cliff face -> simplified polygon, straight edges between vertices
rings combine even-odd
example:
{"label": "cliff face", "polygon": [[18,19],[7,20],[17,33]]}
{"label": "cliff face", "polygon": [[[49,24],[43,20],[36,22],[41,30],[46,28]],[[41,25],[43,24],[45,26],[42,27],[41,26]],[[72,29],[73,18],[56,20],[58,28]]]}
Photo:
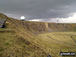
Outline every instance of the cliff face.
{"label": "cliff face", "polygon": [[57,25],[57,23],[53,23],[41,22],[36,22],[26,21],[21,22],[23,23],[23,24],[26,28],[28,30],[32,32],[65,32],[72,31],[76,31],[76,24],[62,24],[58,23]]}
{"label": "cliff face", "polygon": [[44,32],[48,31],[48,23],[35,22],[32,22],[24,21],[24,26],[25,24],[26,28],[32,32]]}
{"label": "cliff face", "polygon": [[54,31],[55,33],[55,31],[58,32],[65,32],[76,31],[76,24],[53,24],[49,23],[48,26],[48,27]]}

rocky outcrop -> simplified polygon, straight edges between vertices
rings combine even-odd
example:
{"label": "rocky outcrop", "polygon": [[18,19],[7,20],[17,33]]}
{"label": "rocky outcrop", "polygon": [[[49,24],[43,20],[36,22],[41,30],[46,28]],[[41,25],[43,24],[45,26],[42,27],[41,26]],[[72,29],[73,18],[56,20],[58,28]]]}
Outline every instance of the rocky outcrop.
{"label": "rocky outcrop", "polygon": [[0,14],[0,28],[1,28],[5,27],[5,23],[7,19],[7,16],[1,13]]}

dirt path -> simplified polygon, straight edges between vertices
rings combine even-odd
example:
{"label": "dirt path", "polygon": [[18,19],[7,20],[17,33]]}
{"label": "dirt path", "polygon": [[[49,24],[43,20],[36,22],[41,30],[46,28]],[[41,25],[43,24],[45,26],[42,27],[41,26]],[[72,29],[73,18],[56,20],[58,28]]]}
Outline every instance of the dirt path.
{"label": "dirt path", "polygon": [[76,39],[72,38],[74,37],[72,35],[71,38],[76,44]]}

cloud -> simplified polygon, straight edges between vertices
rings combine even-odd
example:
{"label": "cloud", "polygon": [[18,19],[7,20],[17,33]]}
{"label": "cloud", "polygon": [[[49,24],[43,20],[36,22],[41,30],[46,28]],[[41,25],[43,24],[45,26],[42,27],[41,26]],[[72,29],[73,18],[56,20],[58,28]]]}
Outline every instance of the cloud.
{"label": "cloud", "polygon": [[76,23],[76,14],[75,12],[72,16],[65,18],[55,18],[43,19],[39,19],[27,20],[28,21],[36,21],[43,22],[47,22],[60,23]]}
{"label": "cloud", "polygon": [[70,13],[75,13],[76,11],[76,0],[0,0],[0,12],[2,12],[8,15],[9,16],[17,18],[20,18],[20,16],[25,16],[27,20],[28,19],[31,19],[29,20],[36,19],[43,19],[45,21],[46,18],[48,20],[50,18],[58,18],[56,17],[61,18],[66,18],[73,15]]}
{"label": "cloud", "polygon": [[76,13],[74,13],[73,16],[66,18],[57,18],[59,21],[59,23],[76,23]]}
{"label": "cloud", "polygon": [[38,22],[43,22],[43,19],[34,19],[32,20],[26,20],[29,21],[38,21],[36,22],[40,21]]}

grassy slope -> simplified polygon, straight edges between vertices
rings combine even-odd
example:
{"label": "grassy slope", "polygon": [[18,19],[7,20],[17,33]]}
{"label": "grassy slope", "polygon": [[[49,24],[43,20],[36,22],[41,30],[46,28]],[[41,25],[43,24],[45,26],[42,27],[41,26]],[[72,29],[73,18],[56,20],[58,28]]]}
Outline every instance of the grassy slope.
{"label": "grassy slope", "polygon": [[26,28],[24,28],[21,21],[16,20],[8,19],[6,23],[7,27],[6,25],[7,28],[3,29],[0,28],[0,57],[46,57],[47,54],[45,53],[43,49],[40,49],[42,48],[38,45],[36,44],[38,43],[35,43],[36,38],[35,37],[33,34],[26,30]]}
{"label": "grassy slope", "polygon": [[20,36],[16,35],[16,33],[14,32],[4,32],[2,33],[1,31],[0,36],[0,57],[10,57],[8,56],[13,57],[45,57],[46,55],[44,51],[43,51],[37,46],[33,44],[27,40]]}
{"label": "grassy slope", "polygon": [[[31,26],[31,24],[27,24],[30,23],[32,23],[33,26],[34,23],[32,22],[28,22],[16,20],[8,18],[7,23],[6,21],[7,25],[6,23],[7,26],[6,27],[8,28],[4,29],[0,29],[0,57],[45,57],[49,54],[53,55],[51,56],[54,57],[60,57],[59,52],[62,51],[76,51],[76,32],[63,32],[65,33],[61,32],[54,32],[48,33],[38,34],[32,33],[35,29],[35,33],[36,31],[41,32],[38,29],[38,27],[42,28],[44,28],[40,30],[43,31],[41,30],[45,31],[43,30],[47,31],[47,29],[44,29],[48,27],[44,25],[46,23],[36,23],[34,26],[37,28],[33,29],[35,28]],[[43,27],[41,26],[39,25],[43,25]],[[29,26],[28,26],[26,25],[30,25]]]}

